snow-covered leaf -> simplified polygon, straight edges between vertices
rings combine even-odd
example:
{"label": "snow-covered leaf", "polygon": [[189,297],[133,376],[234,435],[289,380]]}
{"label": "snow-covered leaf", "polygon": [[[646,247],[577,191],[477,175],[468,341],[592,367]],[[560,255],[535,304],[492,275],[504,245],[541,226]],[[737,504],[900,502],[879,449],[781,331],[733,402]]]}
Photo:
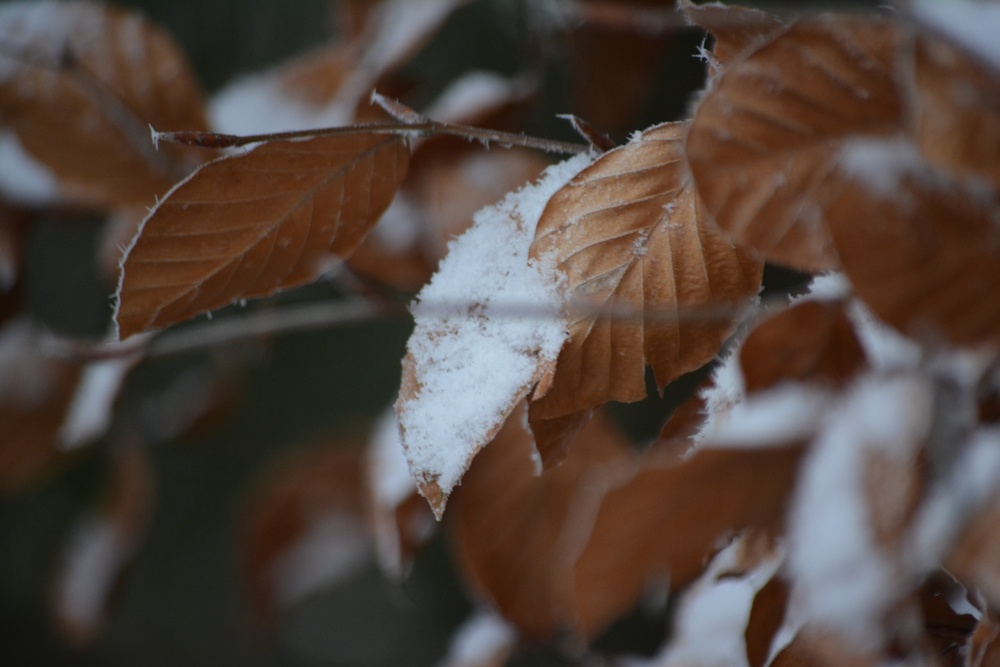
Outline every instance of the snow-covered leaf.
{"label": "snow-covered leaf", "polygon": [[757,295],[763,265],[732,245],[704,216],[683,161],[683,137],[687,124],[677,123],[653,127],[623,147],[606,153],[552,196],[541,219],[532,248],[533,257],[552,261],[565,276],[571,338],[560,354],[553,379],[533,396],[532,417],[551,419],[590,409],[609,401],[635,401],[646,397],[645,366],[650,365],[661,388],[681,375],[702,366],[716,356],[726,338],[732,333],[738,307]]}
{"label": "snow-covered leaf", "polygon": [[508,416],[553,363],[566,337],[556,274],[550,266],[529,259],[528,252],[540,214],[551,195],[591,161],[588,156],[579,156],[549,168],[539,181],[507,196],[502,202],[476,213],[474,226],[450,245],[449,252],[431,282],[422,290],[413,309],[416,321],[403,364],[402,385],[396,407],[404,445],[411,470],[421,491],[440,517],[448,496],[478,451],[496,435]]}
{"label": "snow-covered leaf", "polygon": [[250,151],[208,163],[172,189],[146,219],[123,260],[115,317],[121,338],[143,331],[166,326],[243,299],[265,296],[312,281],[334,261],[345,258],[355,250],[387,208],[406,175],[410,152],[404,139],[390,135],[361,133],[267,143]]}

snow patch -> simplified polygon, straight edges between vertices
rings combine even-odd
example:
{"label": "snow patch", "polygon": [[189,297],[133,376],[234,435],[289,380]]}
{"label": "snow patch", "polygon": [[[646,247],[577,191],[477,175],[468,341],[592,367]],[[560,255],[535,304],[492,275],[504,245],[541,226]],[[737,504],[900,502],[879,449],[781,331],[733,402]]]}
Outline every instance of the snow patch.
{"label": "snow patch", "polygon": [[548,168],[538,182],[508,195],[504,200],[475,214],[473,226],[461,236],[449,243],[449,251],[437,272],[412,307],[417,325],[408,345],[419,387],[415,396],[402,397],[397,406],[409,467],[417,479],[435,480],[446,495],[452,490],[491,430],[495,429],[527,388],[543,364],[554,361],[567,336],[558,274],[544,263],[529,262],[528,254],[539,219],[549,198],[594,158],[583,154]]}
{"label": "snow patch", "polygon": [[1000,3],[971,0],[913,0],[908,6],[919,21],[952,39],[967,50],[978,56],[994,67],[1000,69],[1000,43],[997,39],[997,35],[1000,31]]}
{"label": "snow patch", "polygon": [[500,616],[490,610],[480,610],[464,622],[453,637],[448,656],[440,663],[440,667],[470,667],[496,665],[506,662],[504,658],[512,651],[517,640],[517,630]]}

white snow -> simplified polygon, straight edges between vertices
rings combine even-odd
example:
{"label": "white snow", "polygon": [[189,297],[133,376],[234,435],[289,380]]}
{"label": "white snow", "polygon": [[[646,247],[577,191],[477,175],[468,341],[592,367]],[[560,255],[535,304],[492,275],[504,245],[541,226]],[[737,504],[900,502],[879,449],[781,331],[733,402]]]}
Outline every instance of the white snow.
{"label": "white snow", "polygon": [[64,450],[70,450],[89,443],[104,435],[111,421],[113,405],[125,377],[138,360],[131,356],[121,359],[111,359],[94,362],[87,365],[78,384],[59,432],[59,443]]}
{"label": "white snow", "polygon": [[718,417],[700,432],[698,441],[712,447],[770,447],[806,440],[815,433],[820,420],[832,401],[832,395],[824,388],[790,382],[756,394],[732,406],[725,415]]}
{"label": "white snow", "polygon": [[908,467],[929,430],[933,411],[933,395],[930,383],[914,376],[871,376],[860,379],[824,420],[824,430],[815,442],[803,468],[791,507],[789,567],[796,585],[794,593],[807,622],[815,622],[837,633],[861,650],[878,646],[880,621],[895,601],[899,590],[897,564],[877,545],[868,504],[865,473],[871,454],[887,457],[902,468]]}
{"label": "white snow", "polygon": [[839,166],[848,176],[864,184],[866,188],[874,194],[886,197],[898,196],[902,180],[906,176],[916,173],[924,166],[924,160],[912,139],[902,138],[882,139],[863,138],[845,141],[840,153]]}
{"label": "white snow", "polygon": [[498,107],[509,101],[523,96],[533,88],[531,81],[524,78],[507,78],[495,73],[483,71],[476,71],[466,74],[447,87],[437,100],[427,109],[424,115],[436,121],[451,122],[462,122],[471,117]]}
{"label": "white snow", "polygon": [[103,610],[115,579],[130,552],[130,547],[117,528],[106,518],[91,516],[78,523],[62,558],[62,564],[55,582],[56,609],[61,617],[75,627],[91,629],[101,622]]}
{"label": "white snow", "polygon": [[512,650],[517,640],[516,629],[495,612],[488,610],[478,610],[464,622],[453,637],[447,657],[440,663],[440,667],[484,667],[500,664]]}
{"label": "white snow", "polygon": [[996,39],[1000,31],[1000,3],[977,0],[912,0],[909,7],[918,20],[930,27],[942,33],[984,60],[995,68],[1000,68],[1000,42]]}
{"label": "white snow", "polygon": [[360,520],[352,515],[340,513],[330,513],[314,520],[297,542],[274,561],[270,570],[278,607],[286,609],[307,596],[350,575],[363,563],[368,553],[367,535]]}
{"label": "white snow", "polygon": [[374,539],[378,561],[384,571],[395,577],[403,575],[402,552],[396,514],[397,508],[417,491],[416,483],[411,475],[400,437],[395,411],[390,408],[378,421],[369,442],[367,473],[371,499]]}
{"label": "white snow", "polygon": [[745,631],[754,599],[757,593],[774,575],[782,561],[782,554],[776,554],[742,576],[727,576],[737,564],[741,544],[738,540],[719,553],[702,576],[685,595],[679,612],[674,636],[659,659],[652,663],[662,667],[738,667],[747,665]]}
{"label": "white snow", "polygon": [[538,182],[508,195],[504,200],[475,214],[473,227],[449,244],[449,251],[429,284],[421,292],[413,309],[417,326],[408,344],[408,353],[413,357],[419,390],[416,397],[401,399],[396,405],[410,468],[416,479],[435,480],[446,495],[456,486],[473,456],[526,393],[544,365],[553,362],[567,336],[556,270],[528,262],[528,253],[540,215],[551,195],[593,160],[592,156],[580,155],[549,168]]}
{"label": "white snow", "polygon": [[63,199],[60,187],[54,174],[45,166],[27,153],[14,133],[4,129],[0,134],[0,196],[12,203],[24,205],[51,205],[60,203]]}

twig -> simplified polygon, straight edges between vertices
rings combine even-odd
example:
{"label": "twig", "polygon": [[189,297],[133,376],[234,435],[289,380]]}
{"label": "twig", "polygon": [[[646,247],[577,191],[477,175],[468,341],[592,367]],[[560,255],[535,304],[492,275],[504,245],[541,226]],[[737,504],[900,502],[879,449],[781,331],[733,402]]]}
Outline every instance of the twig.
{"label": "twig", "polygon": [[516,133],[493,130],[458,124],[429,120],[416,123],[368,123],[326,128],[251,135],[235,135],[195,131],[153,132],[154,142],[164,141],[211,148],[224,148],[239,147],[262,142],[296,140],[325,136],[364,133],[376,133],[423,136],[446,135],[461,137],[471,141],[478,141],[488,146],[494,144],[506,147],[516,146],[563,154],[578,154],[590,150],[586,145],[546,139]]}

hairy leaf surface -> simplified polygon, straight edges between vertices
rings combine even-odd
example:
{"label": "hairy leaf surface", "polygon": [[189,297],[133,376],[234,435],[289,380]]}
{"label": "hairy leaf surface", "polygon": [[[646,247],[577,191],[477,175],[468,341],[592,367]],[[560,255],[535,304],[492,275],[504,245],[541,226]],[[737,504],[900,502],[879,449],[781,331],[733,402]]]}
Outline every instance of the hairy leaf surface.
{"label": "hairy leaf surface", "polygon": [[175,187],[145,221],[123,261],[116,319],[122,338],[144,330],[163,327],[242,299],[266,296],[313,280],[335,259],[344,259],[354,251],[387,208],[406,174],[410,150],[400,137],[376,134],[354,134],[313,138],[306,141],[268,143],[246,153],[213,161]]}
{"label": "hairy leaf surface", "polygon": [[733,246],[705,217],[683,162],[683,122],[654,127],[623,147],[607,153],[573,179],[550,199],[540,222],[531,253],[538,258],[553,258],[566,279],[570,315],[570,340],[561,351],[550,387],[536,393],[532,417],[550,419],[592,408],[608,401],[635,401],[646,397],[645,366],[650,364],[660,387],[711,360],[733,329],[736,308],[758,294],[763,264]]}

